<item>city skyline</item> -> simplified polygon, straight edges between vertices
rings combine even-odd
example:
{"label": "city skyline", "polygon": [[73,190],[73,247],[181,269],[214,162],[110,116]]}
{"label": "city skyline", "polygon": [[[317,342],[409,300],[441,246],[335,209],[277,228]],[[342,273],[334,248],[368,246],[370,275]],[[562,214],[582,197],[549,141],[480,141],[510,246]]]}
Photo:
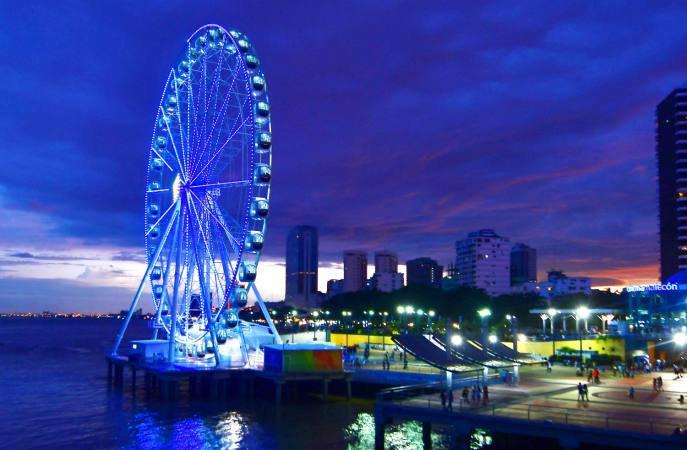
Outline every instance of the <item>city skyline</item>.
{"label": "city skyline", "polygon": [[[452,261],[453,243],[470,231],[487,227],[538,249],[540,273],[552,268],[591,276],[598,286],[658,279],[657,197],[654,143],[654,110],[659,101],[687,80],[687,65],[680,57],[687,11],[669,6],[658,9],[601,5],[527,7],[471,6],[445,9],[379,3],[359,14],[354,5],[266,8],[259,24],[250,12],[218,8],[185,10],[163,3],[145,5],[134,15],[107,5],[41,7],[19,4],[0,19],[3,41],[23,44],[5,46],[12,63],[4,91],[7,107],[0,112],[5,136],[0,182],[0,302],[8,311],[52,309],[50,303],[69,301],[80,311],[116,310],[125,307],[143,266],[143,199],[146,151],[159,88],[176,48],[169,45],[209,19],[230,22],[254,37],[268,66],[276,121],[272,212],[257,283],[272,301],[280,295],[269,286],[283,286],[285,235],[296,223],[311,223],[320,229],[321,291],[329,278],[337,278],[341,252],[348,248],[393,250],[402,261],[427,255],[442,264]],[[71,66],[69,73],[53,70],[59,63]],[[122,46],[123,36],[140,45]],[[360,37],[354,43],[344,37],[353,34]],[[322,120],[323,111],[337,110]]]}

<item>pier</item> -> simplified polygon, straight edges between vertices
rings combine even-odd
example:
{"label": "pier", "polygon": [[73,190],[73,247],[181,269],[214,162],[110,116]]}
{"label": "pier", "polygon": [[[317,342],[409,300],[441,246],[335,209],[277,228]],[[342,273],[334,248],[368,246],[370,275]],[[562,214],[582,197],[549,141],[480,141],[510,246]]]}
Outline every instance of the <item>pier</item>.
{"label": "pier", "polygon": [[352,398],[352,371],[279,372],[253,368],[228,368],[211,366],[187,368],[163,363],[140,362],[132,361],[128,357],[119,355],[107,355],[107,383],[120,390],[124,387],[125,372],[129,371],[129,382],[134,393],[138,387],[138,376],[142,377],[144,391],[165,401],[177,399],[180,384],[187,384],[190,395],[220,399],[227,398],[230,391],[235,390],[242,396],[254,397],[256,383],[273,390],[275,403],[280,404],[286,392],[294,392],[299,384],[316,382],[320,383],[323,400],[328,400],[331,382],[344,384],[347,399]]}

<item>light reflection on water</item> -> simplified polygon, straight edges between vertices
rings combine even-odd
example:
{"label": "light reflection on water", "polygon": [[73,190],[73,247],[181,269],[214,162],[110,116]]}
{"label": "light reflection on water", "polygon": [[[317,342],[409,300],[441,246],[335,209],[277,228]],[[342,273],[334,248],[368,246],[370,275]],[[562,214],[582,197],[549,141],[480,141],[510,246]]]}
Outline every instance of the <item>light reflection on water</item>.
{"label": "light reflection on water", "polygon": [[244,435],[247,431],[247,427],[243,418],[238,412],[233,411],[228,413],[223,417],[219,421],[216,428],[216,432],[220,437],[219,442],[222,448],[231,449],[239,449]]}
{"label": "light reflection on water", "polygon": [[[385,450],[423,450],[422,433],[422,427],[420,423],[415,421],[409,421],[398,424],[385,426]],[[375,427],[373,414],[365,413],[359,413],[354,422],[347,426],[344,430],[344,436],[348,450],[365,450],[374,448]],[[475,428],[470,437],[470,450],[486,449],[492,446],[493,438],[487,429]],[[439,431],[431,431],[432,449],[448,449],[450,445],[450,436],[447,429]]]}

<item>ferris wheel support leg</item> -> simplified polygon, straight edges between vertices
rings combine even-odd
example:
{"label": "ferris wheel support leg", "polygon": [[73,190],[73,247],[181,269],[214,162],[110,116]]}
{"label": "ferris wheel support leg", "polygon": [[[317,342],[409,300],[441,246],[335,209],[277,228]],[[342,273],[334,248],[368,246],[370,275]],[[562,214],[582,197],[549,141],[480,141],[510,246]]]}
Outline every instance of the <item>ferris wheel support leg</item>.
{"label": "ferris wheel support leg", "polygon": [[253,291],[258,301],[258,304],[268,325],[274,336],[275,344],[282,344],[281,338],[278,332],[264,303],[263,299],[254,283],[250,283],[250,287]]}
{"label": "ferris wheel support leg", "polygon": [[178,207],[179,215],[179,225],[177,228],[177,240],[176,245],[175,268],[173,292],[170,321],[170,327],[168,339],[168,364],[173,364],[175,359],[176,353],[175,345],[177,316],[178,293],[181,276],[181,272],[180,268],[181,262],[181,253],[183,228],[182,223],[184,219],[183,212],[184,209],[180,202]]}
{"label": "ferris wheel support leg", "polygon": [[178,212],[176,210],[166,229],[151,261],[148,266],[137,290],[124,322],[118,334],[114,345],[111,354],[116,355],[124,335],[127,329],[141,295],[143,289],[148,278],[149,277],[153,267],[157,263]]}
{"label": "ferris wheel support leg", "polygon": [[[163,278],[163,292],[161,300],[153,322],[155,326],[152,339],[155,340],[158,338],[159,327],[158,329],[156,325],[161,323],[161,316],[164,303],[169,303],[169,295],[167,291],[167,285],[169,278],[169,273],[172,266],[170,262],[175,248],[179,232],[180,221],[177,221],[172,240],[172,243],[168,255],[168,261]],[[172,308],[168,308],[169,311]]]}
{"label": "ferris wheel support leg", "polygon": [[[207,323],[210,333],[214,351],[215,364],[218,368],[220,365],[219,349],[215,329],[215,322],[213,319],[210,296],[207,293],[206,277],[204,277],[204,271],[201,265],[197,252],[195,252],[196,266],[205,313]],[[194,249],[197,249],[198,241],[191,227],[191,235]]]}

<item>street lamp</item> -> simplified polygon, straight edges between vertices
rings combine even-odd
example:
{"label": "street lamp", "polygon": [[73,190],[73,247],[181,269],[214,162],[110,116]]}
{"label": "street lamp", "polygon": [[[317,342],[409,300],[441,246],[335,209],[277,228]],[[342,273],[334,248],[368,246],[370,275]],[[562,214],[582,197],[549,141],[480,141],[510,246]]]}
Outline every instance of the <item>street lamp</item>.
{"label": "street lamp", "polygon": [[463,339],[461,335],[455,334],[451,336],[451,344],[454,346],[461,346],[463,343]]}
{"label": "street lamp", "polygon": [[489,344],[490,342],[492,345],[497,343],[498,341],[498,337],[496,335],[492,334],[488,337]]}
{"label": "street lamp", "polygon": [[549,316],[545,313],[539,314],[542,321],[542,330],[544,337],[546,333],[546,320],[547,320]]}
{"label": "street lamp", "polygon": [[550,327],[552,339],[552,354],[555,358],[556,353],[555,348],[555,340],[554,319],[555,315],[559,313],[558,312],[557,310],[553,308],[548,308],[547,312],[550,318]]}
{"label": "street lamp", "polygon": [[517,358],[518,352],[518,339],[517,318],[515,315],[507,314],[505,319],[510,322],[511,326],[511,331],[513,342],[513,350]]}
{"label": "street lamp", "polygon": [[602,330],[605,335],[608,331],[608,327],[610,323],[615,317],[615,316],[616,315],[608,313],[610,314],[602,314],[598,316],[600,320],[601,318],[602,324]]}
{"label": "street lamp", "polygon": [[685,345],[687,342],[687,334],[684,332],[678,332],[674,334],[673,335],[673,342],[677,345],[681,347]]}
{"label": "street lamp", "polygon": [[588,307],[584,306],[580,306],[582,307],[578,307],[576,311],[578,316],[585,322],[585,332],[588,332],[588,320],[591,314],[591,312]]}
{"label": "street lamp", "polygon": [[579,325],[579,320],[585,320],[585,330],[587,327],[586,322],[590,315],[590,310],[585,306],[581,306],[576,309],[576,320],[577,328],[579,339],[579,351],[580,369],[582,369],[583,361],[582,333],[581,333]]}
{"label": "street lamp", "polygon": [[488,308],[484,308],[477,311],[478,314],[481,320],[482,338],[481,342],[483,349],[483,354],[484,360],[487,360],[487,323],[488,319],[491,314],[491,312]]}

